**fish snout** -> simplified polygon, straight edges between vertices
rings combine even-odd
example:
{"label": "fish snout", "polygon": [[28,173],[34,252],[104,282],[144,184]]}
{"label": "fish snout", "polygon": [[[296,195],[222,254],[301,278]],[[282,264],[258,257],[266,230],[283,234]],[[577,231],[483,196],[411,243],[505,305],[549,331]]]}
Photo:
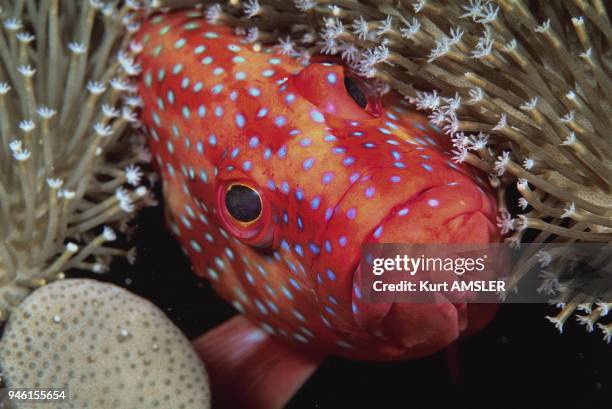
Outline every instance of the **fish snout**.
{"label": "fish snout", "polygon": [[492,196],[475,182],[472,176],[449,164],[447,158],[441,154],[431,154],[424,161],[422,151],[406,152],[406,168],[383,167],[369,171],[352,185],[338,204],[324,234],[330,239],[329,254],[322,254],[315,266],[317,273],[317,291],[319,300],[343,300],[336,305],[326,308],[324,302],[322,314],[337,328],[345,329],[343,336],[360,343],[375,345],[380,354],[408,357],[424,356],[445,347],[466,331],[471,331],[474,326],[481,326],[491,318],[495,309],[487,305],[483,306],[451,303],[441,297],[439,302],[428,304],[402,303],[395,302],[375,303],[366,299],[361,288],[359,262],[362,246],[371,243],[486,243],[499,241],[500,237],[494,222],[496,207]]}
{"label": "fish snout", "polygon": [[[493,197],[472,179],[447,181],[422,190],[398,204],[382,218],[364,243],[449,244],[472,243],[482,244],[500,241],[500,233],[495,224],[496,205]],[[463,334],[472,333],[486,325],[493,317],[497,309],[496,304],[478,304],[448,300],[442,292],[435,292],[433,296],[435,303],[407,303],[405,298],[400,302],[373,303],[358,297],[353,297],[353,316],[361,330],[373,333],[402,346],[410,356],[425,356],[445,347]],[[363,279],[358,267],[353,275],[354,289],[359,287]]]}

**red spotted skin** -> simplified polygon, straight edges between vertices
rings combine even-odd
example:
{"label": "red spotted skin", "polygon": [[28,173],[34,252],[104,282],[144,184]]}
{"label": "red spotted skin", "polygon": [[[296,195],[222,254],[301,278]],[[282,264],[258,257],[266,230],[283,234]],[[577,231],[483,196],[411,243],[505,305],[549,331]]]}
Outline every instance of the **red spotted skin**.
{"label": "red spotted skin", "polygon": [[[345,69],[340,65],[313,63],[306,67],[295,60],[268,50],[256,51],[226,26],[208,24],[197,10],[152,17],[143,27],[137,39],[145,46],[139,58],[143,71],[138,88],[145,104],[141,116],[162,178],[169,223],[190,259],[197,274],[208,278],[219,294],[267,332],[302,347],[362,359],[391,359],[427,355],[444,347],[470,328],[471,316],[483,317],[476,306],[446,304],[426,305],[392,304],[375,308],[363,302],[353,280],[362,242],[487,242],[500,239],[492,222],[496,209],[491,197],[478,186],[469,172],[452,164],[442,151],[446,146],[422,116],[409,111],[400,99],[386,98],[381,115],[375,117],[355,103],[344,88]],[[235,182],[255,188],[262,200],[262,215],[253,223],[240,223],[231,217],[224,204],[225,191]]]}

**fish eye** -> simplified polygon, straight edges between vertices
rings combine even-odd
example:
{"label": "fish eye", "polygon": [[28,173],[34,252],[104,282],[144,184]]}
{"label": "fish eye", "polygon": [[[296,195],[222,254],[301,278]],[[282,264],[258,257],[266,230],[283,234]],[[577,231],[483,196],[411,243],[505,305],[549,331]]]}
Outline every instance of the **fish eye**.
{"label": "fish eye", "polygon": [[224,179],[222,174],[218,182],[216,198],[219,217],[224,229],[230,234],[244,243],[255,248],[268,250],[278,247],[278,234],[273,215],[276,211],[266,198],[266,194],[259,189],[257,183],[245,177],[237,179],[233,173],[231,180]]}
{"label": "fish eye", "polygon": [[243,223],[251,223],[259,219],[262,213],[262,200],[258,192],[251,187],[243,184],[231,184],[225,194],[225,206],[229,215],[236,220]]}
{"label": "fish eye", "polygon": [[346,90],[353,100],[363,109],[365,109],[368,103],[368,99],[364,93],[354,80],[348,76],[344,76],[344,85]]}

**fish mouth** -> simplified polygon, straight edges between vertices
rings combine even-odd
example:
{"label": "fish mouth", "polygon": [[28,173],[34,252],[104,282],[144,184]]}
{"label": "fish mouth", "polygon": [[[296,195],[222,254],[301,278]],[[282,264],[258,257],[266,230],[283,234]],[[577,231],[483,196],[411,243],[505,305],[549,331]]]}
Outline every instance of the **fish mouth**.
{"label": "fish mouth", "polygon": [[[422,175],[410,174],[405,185],[400,188],[383,190],[391,174],[387,168],[375,168],[347,188],[335,208],[334,215],[324,228],[324,238],[345,239],[347,245],[330,255],[322,254],[313,265],[313,271],[322,275],[315,286],[323,311],[330,296],[345,304],[337,308],[345,313],[325,317],[337,328],[360,328],[359,336],[364,345],[370,345],[370,350],[384,351],[383,355],[408,354],[412,356],[423,356],[447,345],[468,329],[468,306],[464,304],[455,304],[443,297],[435,303],[403,303],[395,302],[377,303],[369,302],[362,293],[362,273],[360,266],[364,243],[436,243],[467,242],[470,237],[483,242],[493,241],[487,234],[493,230],[489,215],[483,210],[484,193],[464,175],[449,177],[426,173]],[[370,184],[383,192],[369,200],[364,199],[363,192]],[[328,277],[325,273],[328,268],[336,275]],[[479,311],[479,306],[470,306],[469,310]],[[352,333],[348,337],[355,339],[356,335]]]}
{"label": "fish mouth", "polygon": [[349,335],[356,344],[367,345],[368,356],[384,360],[402,358],[416,358],[426,356],[443,348],[457,339],[467,328],[467,304],[459,304],[444,301],[443,297],[436,303],[373,302],[367,298],[363,273],[361,269],[361,256],[350,267],[352,285],[350,302],[351,306],[350,322],[361,331],[357,336],[353,330]]}

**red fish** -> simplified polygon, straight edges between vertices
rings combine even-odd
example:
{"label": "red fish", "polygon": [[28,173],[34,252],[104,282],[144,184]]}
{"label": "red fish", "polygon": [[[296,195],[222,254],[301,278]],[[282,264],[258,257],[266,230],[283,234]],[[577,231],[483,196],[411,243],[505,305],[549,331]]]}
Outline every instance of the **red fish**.
{"label": "red fish", "polygon": [[138,90],[144,102],[142,121],[163,180],[164,196],[171,227],[188,255],[197,274],[209,279],[216,291],[268,335],[306,350],[355,358],[382,360],[424,356],[440,350],[487,319],[490,310],[472,305],[437,304],[433,305],[391,304],[373,307],[364,302],[354,278],[363,242],[430,243],[499,241],[499,233],[494,223],[496,205],[488,192],[479,186],[471,172],[449,161],[447,141],[428,125],[425,117],[410,111],[401,98],[390,95],[381,100],[373,86],[339,63],[315,62],[305,66],[294,59],[254,45],[234,35],[230,27],[207,23],[197,9],[154,16],[142,28],[138,38],[144,47],[139,59],[143,70]]}

